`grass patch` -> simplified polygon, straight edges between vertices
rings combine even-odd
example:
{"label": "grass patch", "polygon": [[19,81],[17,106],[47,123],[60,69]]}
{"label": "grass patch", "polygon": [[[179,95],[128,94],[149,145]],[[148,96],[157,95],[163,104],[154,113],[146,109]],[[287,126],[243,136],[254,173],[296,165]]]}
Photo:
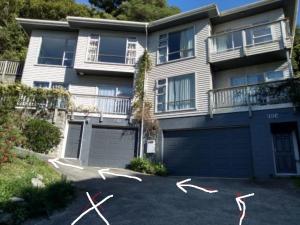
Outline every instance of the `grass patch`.
{"label": "grass patch", "polygon": [[160,163],[156,163],[149,161],[151,160],[145,159],[136,158],[131,161],[129,167],[128,165],[128,169],[130,169],[134,171],[150,174],[161,176],[166,176],[168,172],[164,165]]}
{"label": "grass patch", "polygon": [[[0,208],[7,212],[12,213],[14,219],[13,224],[21,224],[25,219],[41,216],[48,215],[55,210],[66,206],[69,201],[74,197],[74,187],[68,182],[50,166],[46,163],[33,156],[27,156],[21,156],[14,158],[12,162],[1,165],[0,170]],[[46,187],[44,188],[33,188],[30,180],[39,174],[43,176],[43,181]],[[12,197],[19,197],[25,199],[24,203],[13,203],[8,200]]]}

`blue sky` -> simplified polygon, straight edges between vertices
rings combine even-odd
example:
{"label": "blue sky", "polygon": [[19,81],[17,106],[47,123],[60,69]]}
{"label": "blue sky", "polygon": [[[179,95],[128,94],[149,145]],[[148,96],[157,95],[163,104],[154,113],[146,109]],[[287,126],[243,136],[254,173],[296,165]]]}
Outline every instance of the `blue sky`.
{"label": "blue sky", "polygon": [[[228,9],[242,5],[254,2],[257,0],[168,0],[170,5],[174,5],[178,7],[183,11],[191,10],[192,9],[206,5],[214,3],[217,4],[220,10],[224,10]],[[88,0],[76,0],[77,2],[84,3],[88,3]],[[298,11],[298,23],[300,26],[300,14]]]}

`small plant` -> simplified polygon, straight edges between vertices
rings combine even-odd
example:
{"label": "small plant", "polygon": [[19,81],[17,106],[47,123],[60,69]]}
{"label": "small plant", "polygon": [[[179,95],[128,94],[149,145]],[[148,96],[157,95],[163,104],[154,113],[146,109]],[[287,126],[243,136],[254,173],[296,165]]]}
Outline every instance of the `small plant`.
{"label": "small plant", "polygon": [[45,120],[37,119],[30,119],[26,125],[24,130],[24,134],[27,139],[25,146],[35,152],[42,153],[48,153],[52,150],[60,143],[61,135],[59,128],[58,128],[52,124]]}
{"label": "small plant", "polygon": [[155,163],[150,161],[151,160],[145,159],[136,158],[134,159],[133,159],[128,167],[130,169],[134,171],[139,172],[156,175],[161,176],[166,176],[167,174],[167,170],[163,164],[159,163]]}

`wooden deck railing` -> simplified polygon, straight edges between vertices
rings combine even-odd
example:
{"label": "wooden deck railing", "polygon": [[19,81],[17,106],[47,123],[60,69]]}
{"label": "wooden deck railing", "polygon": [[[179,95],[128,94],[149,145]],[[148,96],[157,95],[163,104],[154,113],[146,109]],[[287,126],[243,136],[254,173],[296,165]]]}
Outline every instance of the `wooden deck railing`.
{"label": "wooden deck railing", "polygon": [[13,82],[16,78],[21,76],[22,75],[24,63],[19,61],[8,61],[0,60],[0,78],[2,82],[12,81]]}
{"label": "wooden deck railing", "polygon": [[105,96],[89,95],[85,95],[73,94],[72,97],[72,101],[74,105],[74,111],[85,111],[99,113],[110,114],[123,115],[127,115],[130,113],[131,107],[131,98],[125,97],[115,97]]}
{"label": "wooden deck railing", "polygon": [[238,87],[233,87],[221,89],[217,89],[209,91],[209,99],[210,109],[211,115],[215,109],[219,109],[232,108],[246,106],[259,106],[277,104],[287,103],[291,102],[289,95],[289,88],[288,81],[284,80],[280,81],[269,82],[255,85],[240,86]]}

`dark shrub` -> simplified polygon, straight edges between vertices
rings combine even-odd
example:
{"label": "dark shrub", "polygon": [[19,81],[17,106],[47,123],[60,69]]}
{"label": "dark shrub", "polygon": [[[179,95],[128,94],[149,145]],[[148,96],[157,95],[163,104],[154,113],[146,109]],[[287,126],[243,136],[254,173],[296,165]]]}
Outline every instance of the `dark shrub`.
{"label": "dark shrub", "polygon": [[40,153],[46,153],[46,155],[50,151],[60,143],[61,133],[59,129],[55,126],[47,121],[39,119],[33,119],[27,122],[24,130],[24,134],[27,139],[26,143],[26,147],[27,147],[33,151]]}
{"label": "dark shrub", "polygon": [[133,159],[128,167],[130,169],[134,171],[150,174],[152,174],[160,176],[166,176],[167,174],[167,170],[163,164],[159,163],[155,163],[150,161],[151,160],[145,159],[136,158],[134,159]]}

